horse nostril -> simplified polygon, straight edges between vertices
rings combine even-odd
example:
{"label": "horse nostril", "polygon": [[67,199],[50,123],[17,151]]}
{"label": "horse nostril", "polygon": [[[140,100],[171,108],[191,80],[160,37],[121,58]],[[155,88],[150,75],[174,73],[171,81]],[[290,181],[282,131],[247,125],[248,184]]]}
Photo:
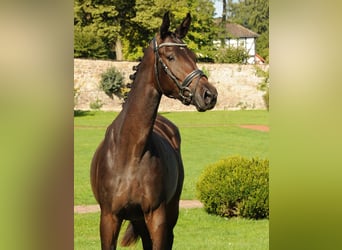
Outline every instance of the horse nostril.
{"label": "horse nostril", "polygon": [[204,93],[204,101],[206,105],[210,104],[212,102],[213,98],[213,97],[212,93],[208,90],[207,89]]}

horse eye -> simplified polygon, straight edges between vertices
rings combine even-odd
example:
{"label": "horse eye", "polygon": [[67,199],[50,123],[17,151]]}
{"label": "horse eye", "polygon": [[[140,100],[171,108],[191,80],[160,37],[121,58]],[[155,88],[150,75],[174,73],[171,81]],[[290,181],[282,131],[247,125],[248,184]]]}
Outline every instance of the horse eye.
{"label": "horse eye", "polygon": [[170,61],[174,61],[175,59],[173,55],[169,55],[168,57],[167,55],[167,60]]}

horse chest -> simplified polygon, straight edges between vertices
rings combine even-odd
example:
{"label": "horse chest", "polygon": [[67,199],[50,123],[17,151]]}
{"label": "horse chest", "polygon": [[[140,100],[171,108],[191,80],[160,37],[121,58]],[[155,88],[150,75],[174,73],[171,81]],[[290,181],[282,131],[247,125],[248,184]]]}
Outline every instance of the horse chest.
{"label": "horse chest", "polygon": [[127,204],[141,204],[146,208],[158,206],[163,201],[169,202],[175,193],[177,187],[179,170],[177,157],[174,153],[167,151],[168,153],[165,152],[166,145],[160,144],[157,152],[146,151],[140,162],[132,163],[116,176],[116,184],[114,188],[116,189],[116,198],[120,200],[125,199]]}

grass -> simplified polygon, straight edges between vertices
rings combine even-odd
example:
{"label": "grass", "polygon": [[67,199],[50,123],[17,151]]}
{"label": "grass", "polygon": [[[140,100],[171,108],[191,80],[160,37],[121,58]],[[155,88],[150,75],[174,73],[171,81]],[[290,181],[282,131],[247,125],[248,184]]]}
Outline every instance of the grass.
{"label": "grass", "polygon": [[[183,112],[163,113],[163,115],[171,120],[179,127],[182,138],[182,155],[185,171],[185,177],[182,195],[181,199],[196,199],[196,191],[195,187],[198,178],[201,173],[208,164],[218,161],[219,159],[233,155],[240,155],[248,157],[257,157],[264,158],[268,157],[268,151],[269,133],[240,128],[238,125],[243,124],[255,124],[268,125],[268,111],[211,111],[203,113],[195,112]],[[74,148],[74,158],[75,164],[74,177],[75,181],[74,188],[75,204],[94,204],[96,203],[90,188],[89,175],[90,164],[92,156],[98,144],[103,138],[106,129],[118,113],[112,112],[93,112],[88,112],[78,113],[74,120],[75,129],[74,134],[75,143]]]}
{"label": "grass", "polygon": [[[186,112],[162,113],[179,127],[182,138],[182,154],[185,171],[185,176],[182,199],[196,199],[196,192],[195,188],[198,177],[207,165],[225,157],[236,155],[265,158],[269,157],[269,133],[241,128],[237,125],[246,124],[253,124],[268,125],[268,111],[210,111],[205,113],[193,112]],[[237,218],[227,220],[217,216],[209,215],[202,209],[181,209],[179,219],[174,231],[175,239],[173,249],[186,250],[194,249],[199,250],[203,249],[264,250],[268,249],[268,239],[269,225],[268,220],[248,220]],[[96,203],[91,190],[89,178],[90,163],[96,147],[103,138],[106,129],[118,113],[113,112],[87,111],[76,113],[74,121],[74,200],[75,205]],[[100,249],[99,228],[99,213],[90,213],[88,214],[74,214],[74,249],[79,250]],[[140,241],[135,247],[117,249],[142,249]]]}
{"label": "grass", "polygon": [[[203,209],[181,209],[179,219],[174,231],[175,238],[173,248],[175,250],[221,250],[225,249],[236,250],[264,250],[269,249],[269,237],[268,233],[269,229],[268,220],[260,220],[256,221],[237,218],[227,219],[205,213]],[[91,250],[99,249],[100,243],[98,228],[99,220],[99,213],[94,213],[90,214],[75,214],[75,229],[74,250]],[[140,240],[137,244],[129,248],[118,247],[117,249],[138,250],[142,249]],[[125,224],[120,232],[123,233],[126,225]],[[121,233],[119,239],[123,235]]]}

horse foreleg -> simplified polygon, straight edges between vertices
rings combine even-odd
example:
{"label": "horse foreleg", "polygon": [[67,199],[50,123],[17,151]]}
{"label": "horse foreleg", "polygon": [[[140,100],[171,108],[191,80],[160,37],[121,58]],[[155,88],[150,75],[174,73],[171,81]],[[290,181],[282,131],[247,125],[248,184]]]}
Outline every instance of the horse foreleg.
{"label": "horse foreleg", "polygon": [[167,245],[167,225],[166,216],[165,205],[166,204],[162,203],[159,208],[146,214],[145,215],[145,220],[152,242],[153,247],[151,248],[154,250],[165,250]]}
{"label": "horse foreleg", "polygon": [[122,222],[122,220],[117,217],[112,215],[112,213],[107,213],[101,212],[100,225],[101,248],[103,250],[115,250],[117,245],[117,241],[120,229]]}

